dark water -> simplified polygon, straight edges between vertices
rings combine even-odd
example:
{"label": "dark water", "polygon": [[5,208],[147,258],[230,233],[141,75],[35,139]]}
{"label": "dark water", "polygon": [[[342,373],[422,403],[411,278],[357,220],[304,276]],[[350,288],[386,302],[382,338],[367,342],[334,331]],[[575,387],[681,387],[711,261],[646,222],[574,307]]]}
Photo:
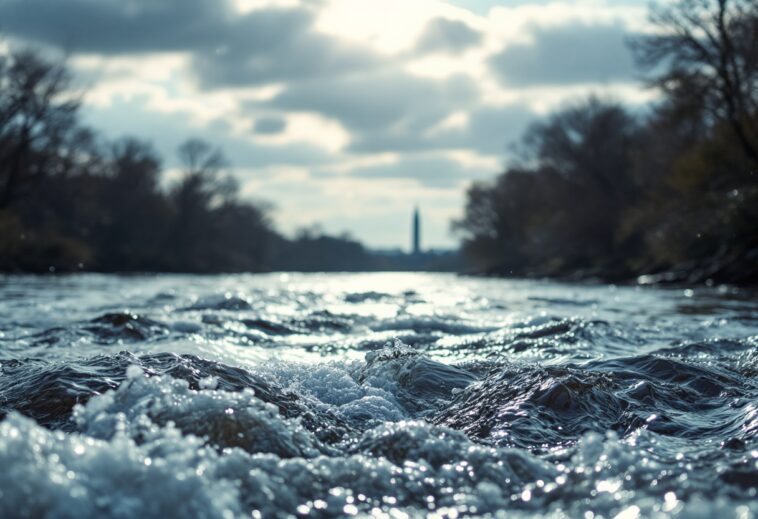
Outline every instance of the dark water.
{"label": "dark water", "polygon": [[458,517],[462,516],[608,518],[662,517],[749,518],[758,516],[758,302],[752,293],[729,288],[661,289],[468,279],[445,275],[372,274],[191,277],[0,277],[0,517],[289,517],[293,516]]}

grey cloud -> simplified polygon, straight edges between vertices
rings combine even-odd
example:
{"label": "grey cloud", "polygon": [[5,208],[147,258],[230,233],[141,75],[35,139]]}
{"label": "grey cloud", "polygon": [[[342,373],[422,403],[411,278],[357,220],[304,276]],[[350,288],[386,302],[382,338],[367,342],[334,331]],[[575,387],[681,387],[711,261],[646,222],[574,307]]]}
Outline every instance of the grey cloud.
{"label": "grey cloud", "polygon": [[86,105],[83,114],[86,123],[103,129],[106,136],[112,138],[124,135],[137,135],[154,143],[170,168],[176,166],[176,150],[180,143],[190,137],[199,137],[223,149],[234,168],[260,168],[273,165],[311,166],[316,167],[332,163],[335,159],[328,152],[306,144],[296,143],[285,145],[269,145],[257,144],[230,134],[223,129],[223,123],[217,122],[204,128],[193,127],[189,122],[190,118],[189,114],[178,112],[168,114],[151,111],[146,105],[146,98],[137,97],[126,102],[119,102],[103,109]]}
{"label": "grey cloud", "polygon": [[515,104],[501,107],[477,107],[468,111],[469,118],[468,125],[441,130],[432,134],[386,131],[379,135],[359,135],[351,147],[352,151],[365,153],[391,151],[398,152],[407,152],[424,150],[469,149],[485,155],[502,155],[507,149],[508,145],[516,140],[528,124],[538,116],[523,105]]}
{"label": "grey cloud", "polygon": [[370,65],[377,60],[369,51],[340,45],[337,41],[313,30],[314,10],[308,6],[317,4],[312,1],[301,7],[258,9],[244,15],[237,14],[228,0],[66,0],[5,0],[0,3],[0,18],[3,30],[16,37],[63,47],[70,51],[103,54],[131,54],[161,51],[185,51],[191,53],[197,78],[205,87],[258,84],[329,75]]}
{"label": "grey cloud", "polygon": [[[313,29],[316,1],[303,2],[298,8],[259,9],[240,17],[227,0],[0,0],[0,29],[23,39],[63,46],[72,52],[128,55],[158,51],[185,51],[191,54],[194,74],[206,88],[285,82],[285,90],[272,101],[257,104],[256,108],[315,112],[340,122],[352,135],[349,151],[359,153],[468,148],[487,153],[502,153],[510,134],[528,114],[516,107],[505,111],[476,109],[479,93],[473,79],[463,76],[442,80],[417,77],[391,66],[386,58],[380,59],[362,48],[349,47]],[[427,49],[461,49],[476,42],[481,36],[463,23],[444,19],[431,21],[418,45]],[[433,136],[427,136],[429,130],[457,110],[472,114],[469,128],[448,130]],[[265,120],[256,121],[253,133],[272,134],[283,130],[283,121]],[[250,163],[265,162],[272,150],[262,149],[241,159]],[[297,149],[292,157],[311,156],[313,151]]]}
{"label": "grey cloud", "polygon": [[467,168],[455,161],[439,157],[426,157],[424,158],[411,158],[394,164],[373,166],[352,170],[351,176],[361,178],[404,178],[414,180],[423,186],[443,189],[458,187],[461,182],[492,175],[492,171],[475,168]]}
{"label": "grey cloud", "polygon": [[[314,112],[338,121],[350,132],[352,137],[348,151],[356,153],[406,152],[447,149],[471,149],[484,154],[495,155],[503,154],[509,145],[537,115],[523,105],[516,104],[499,107],[478,106],[478,89],[468,77],[456,77],[443,81],[415,77],[400,71],[385,71],[380,73],[329,78],[291,85],[271,101],[269,107],[285,110]],[[469,113],[469,123],[465,127],[447,129],[431,134],[431,129],[457,110]]]}
{"label": "grey cloud", "polygon": [[480,168],[468,168],[455,161],[440,157],[416,157],[406,159],[398,163],[365,167],[352,170],[350,176],[356,178],[365,178],[386,179],[390,178],[414,180],[424,187],[441,188],[457,188],[461,182],[491,176],[494,172]]}
{"label": "grey cloud", "polygon": [[108,54],[187,50],[219,44],[222,29],[234,22],[229,2],[224,1],[202,0],[125,1],[120,0],[6,0],[0,4],[0,18],[3,30],[13,35],[53,45],[63,46],[75,52],[86,52]]}
{"label": "grey cloud", "polygon": [[480,43],[483,35],[462,21],[449,20],[444,18],[437,18],[430,21],[427,25],[417,45],[418,52],[427,52],[444,51],[456,53],[467,49]]}
{"label": "grey cloud", "polygon": [[563,85],[631,79],[635,76],[631,53],[624,43],[628,34],[621,24],[601,25],[591,25],[577,24],[549,28],[535,28],[532,32],[534,43],[511,45],[491,58],[490,66],[503,85],[517,87],[540,85]]}
{"label": "grey cloud", "polygon": [[470,112],[468,126],[461,128],[452,128],[441,132],[433,138],[441,146],[449,148],[471,149],[486,155],[501,155],[507,150],[508,146],[517,140],[529,124],[539,117],[527,107],[521,103],[497,107],[480,107]]}
{"label": "grey cloud", "polygon": [[336,77],[291,85],[271,101],[274,107],[291,110],[317,112],[340,121],[350,130],[369,131],[404,125],[413,129],[419,129],[444,117],[457,104],[466,104],[476,96],[475,86],[468,78],[457,77],[442,81],[420,78],[397,71],[384,72]]}
{"label": "grey cloud", "polygon": [[349,150],[358,152],[375,151],[384,143],[393,149],[416,142],[419,136],[456,110],[469,108],[478,98],[477,88],[469,78],[458,76],[442,81],[420,78],[398,71],[384,71],[382,72],[329,78],[290,85],[270,102],[273,107],[286,110],[314,112],[338,121],[352,133],[354,142]]}
{"label": "grey cloud", "polygon": [[312,30],[313,13],[306,9],[271,9],[256,11],[242,18],[234,25],[228,27],[221,43],[215,47],[201,49],[194,54],[194,66],[197,77],[206,87],[225,86],[242,86],[254,84],[331,76],[363,69],[377,63],[379,59],[366,50],[342,45],[336,40]]}
{"label": "grey cloud", "polygon": [[256,120],[254,124],[253,130],[255,134],[271,135],[278,134],[284,131],[286,127],[286,119],[279,117],[264,117]]}

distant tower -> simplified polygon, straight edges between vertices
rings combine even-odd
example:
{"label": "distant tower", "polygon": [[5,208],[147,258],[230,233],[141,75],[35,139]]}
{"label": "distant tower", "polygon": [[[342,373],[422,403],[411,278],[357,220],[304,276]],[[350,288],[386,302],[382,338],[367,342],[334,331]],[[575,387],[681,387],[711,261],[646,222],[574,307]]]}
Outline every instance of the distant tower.
{"label": "distant tower", "polygon": [[413,219],[413,224],[412,226],[413,230],[412,249],[414,255],[418,255],[421,251],[420,246],[421,233],[420,222],[420,213],[417,205],[414,210]]}

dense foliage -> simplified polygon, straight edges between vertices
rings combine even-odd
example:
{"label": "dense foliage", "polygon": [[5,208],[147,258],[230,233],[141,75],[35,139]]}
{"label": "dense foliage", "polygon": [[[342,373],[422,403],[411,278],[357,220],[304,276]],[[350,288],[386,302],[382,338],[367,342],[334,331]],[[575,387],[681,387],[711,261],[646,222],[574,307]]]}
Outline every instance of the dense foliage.
{"label": "dense foliage", "polygon": [[464,240],[464,252],[479,270],[505,275],[567,276],[624,279],[643,274],[654,274],[650,279],[681,281],[758,282],[758,4],[753,0],[682,0],[654,10],[651,19],[660,31],[634,43],[635,53],[652,86],[661,92],[660,100],[643,115],[631,113],[619,104],[594,98],[565,109],[530,128],[521,144],[521,157],[492,182],[474,184],[468,191],[464,217],[453,224]]}

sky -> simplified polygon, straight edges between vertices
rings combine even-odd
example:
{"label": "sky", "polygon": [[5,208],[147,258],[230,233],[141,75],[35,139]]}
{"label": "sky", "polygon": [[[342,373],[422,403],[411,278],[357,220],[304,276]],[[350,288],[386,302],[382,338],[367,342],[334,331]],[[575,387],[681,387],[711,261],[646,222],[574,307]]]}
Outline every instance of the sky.
{"label": "sky", "polygon": [[247,199],[271,202],[277,228],[287,234],[314,223],[330,233],[348,232],[373,248],[410,247],[411,214],[416,204],[422,209],[423,247],[447,248],[457,244],[449,222],[462,214],[468,184],[494,178],[506,165],[511,145],[531,122],[594,93],[634,106],[647,102],[653,94],[640,86],[626,42],[646,30],[647,4],[638,0],[568,0],[564,1],[420,0],[0,0],[0,30],[6,47],[30,45],[64,52],[84,91],[83,120],[113,139],[129,134],[153,141],[170,175],[177,173],[176,148],[189,137],[200,137],[223,149]]}

